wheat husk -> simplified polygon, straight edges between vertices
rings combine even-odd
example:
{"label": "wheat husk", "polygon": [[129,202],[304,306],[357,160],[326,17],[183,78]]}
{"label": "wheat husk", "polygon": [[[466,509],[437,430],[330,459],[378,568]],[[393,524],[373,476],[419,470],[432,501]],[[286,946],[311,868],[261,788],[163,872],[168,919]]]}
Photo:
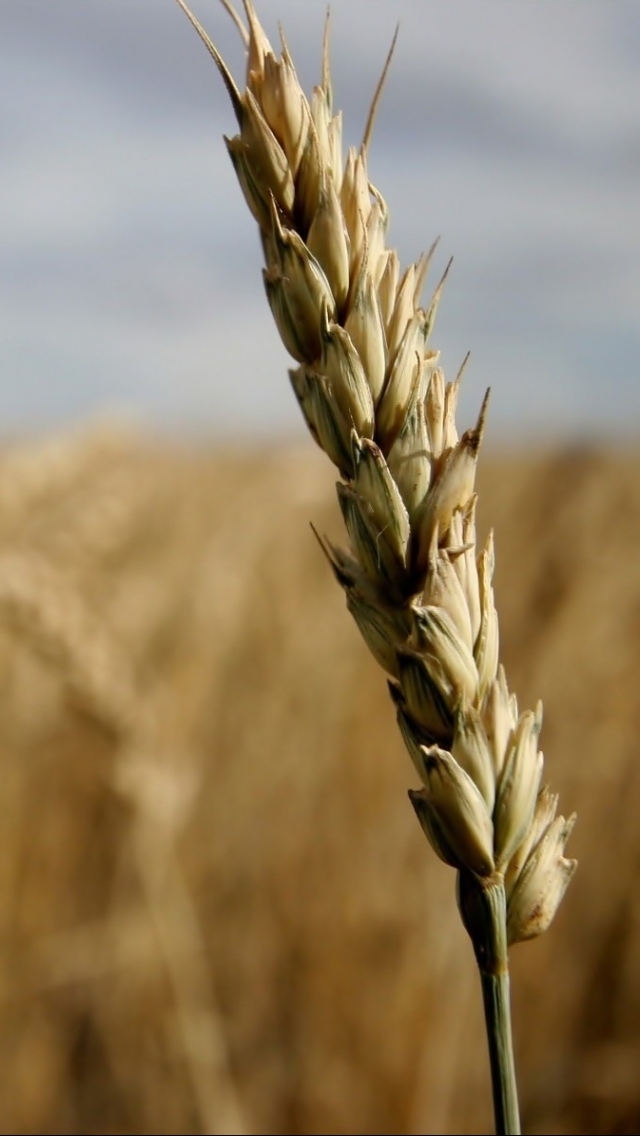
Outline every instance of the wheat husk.
{"label": "wheat husk", "polygon": [[[259,227],[266,266],[263,273],[268,300],[284,345],[299,367],[290,376],[310,433],[339,469],[338,498],[349,540],[349,551],[323,545],[366,643],[389,675],[401,731],[423,785],[410,796],[425,834],[441,860],[476,876],[513,879],[507,900],[510,942],[531,938],[549,925],[578,863],[562,855],[573,821],[558,820],[559,841],[545,873],[532,873],[519,851],[526,843],[529,858],[537,855],[531,835],[539,793],[545,792],[542,754],[538,749],[543,707],[519,713],[499,666],[499,630],[492,585],[495,560],[493,536],[479,549],[476,540],[476,472],[488,407],[488,391],[475,424],[459,435],[455,418],[460,378],[446,384],[430,339],[448,268],[423,309],[419,300],[432,253],[400,272],[395,252],[385,247],[389,207],[367,176],[368,153],[376,111],[395,41],[374,97],[360,149],[341,154],[342,117],[334,111],[327,33],[325,37],[321,81],[307,102],[284,40],[280,57],[273,51],[250,0],[245,1],[247,71],[244,91],[236,85],[213,42],[183,0],[178,0],[212,56],[230,96],[240,133],[228,143],[247,203]],[[502,739],[492,765],[472,759],[464,769],[453,755],[456,734],[473,732],[482,754]],[[516,886],[516,870],[527,873],[528,891]],[[407,460],[413,465],[409,480],[400,471]],[[545,920],[536,918],[536,906],[545,904]],[[539,844],[547,831],[535,832]]]}

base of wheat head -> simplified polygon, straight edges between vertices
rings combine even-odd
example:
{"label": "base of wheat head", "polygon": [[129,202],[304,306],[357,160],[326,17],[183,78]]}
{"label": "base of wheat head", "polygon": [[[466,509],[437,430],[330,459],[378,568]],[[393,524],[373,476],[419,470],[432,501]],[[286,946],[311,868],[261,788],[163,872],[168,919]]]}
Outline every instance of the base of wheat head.
{"label": "base of wheat head", "polygon": [[[272,48],[249,0],[244,0],[246,26],[227,0],[221,0],[242,34],[247,56],[246,86],[240,90],[212,41],[182,0],[177,0],[202,38],[225,82],[240,132],[225,142],[244,196],[259,229],[265,260],[264,287],[281,339],[298,366],[289,372],[292,387],[312,436],[338,469],[337,497],[350,542],[346,550],[319,538],[364,640],[387,675],[400,729],[422,786],[409,796],[425,835],[439,857],[459,871],[458,899],[465,924],[473,932],[476,886],[489,890],[497,883],[504,895],[508,943],[535,937],[548,928],[577,865],[563,853],[575,819],[556,816],[558,798],[542,783],[543,757],[538,748],[543,707],[521,712],[499,663],[498,623],[492,587],[494,564],[493,535],[477,550],[475,475],[487,409],[488,391],[475,426],[459,436],[455,419],[460,376],[447,384],[429,340],[445,277],[425,308],[419,302],[432,253],[401,270],[396,251],[386,247],[388,204],[368,179],[367,157],[376,109],[390,57],[375,95],[361,146],[342,155],[342,114],[334,112],[326,32],[320,81],[309,101],[300,86],[284,34],[279,55]],[[486,943],[480,963],[489,967]]]}

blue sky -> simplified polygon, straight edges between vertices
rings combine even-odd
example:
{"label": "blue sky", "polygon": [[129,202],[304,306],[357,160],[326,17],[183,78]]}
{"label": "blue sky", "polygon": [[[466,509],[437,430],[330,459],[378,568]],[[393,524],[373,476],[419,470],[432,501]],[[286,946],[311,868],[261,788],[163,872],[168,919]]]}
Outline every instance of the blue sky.
{"label": "blue sky", "polygon": [[[123,413],[150,427],[229,439],[240,435],[303,436],[286,376],[287,357],[271,324],[262,289],[257,238],[220,138],[235,125],[221,82],[205,50],[173,0],[0,0],[0,433],[54,430],[99,414]],[[334,0],[331,10],[335,101],[344,110],[346,141],[358,143],[372,92],[397,21],[401,33],[374,137],[370,172],[391,209],[390,239],[407,262],[441,236],[436,272],[455,256],[434,336],[450,376],[471,348],[462,407],[463,420],[472,418],[486,384],[493,388],[489,438],[494,444],[539,446],[566,439],[638,439],[640,428],[640,9],[636,0],[375,0]],[[318,78],[325,0],[257,0],[258,11],[274,42],[281,19],[306,89]],[[193,0],[192,6],[240,78],[242,50],[229,18],[215,0]]]}

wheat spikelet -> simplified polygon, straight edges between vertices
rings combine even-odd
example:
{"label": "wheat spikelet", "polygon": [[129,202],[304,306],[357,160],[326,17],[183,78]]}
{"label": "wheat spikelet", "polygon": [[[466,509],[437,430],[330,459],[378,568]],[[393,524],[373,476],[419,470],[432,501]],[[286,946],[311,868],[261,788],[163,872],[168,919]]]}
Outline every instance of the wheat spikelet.
{"label": "wheat spikelet", "polygon": [[126,659],[115,649],[111,638],[82,601],[58,574],[44,561],[33,556],[6,553],[0,560],[0,620],[12,631],[30,644],[35,652],[54,666],[63,676],[65,684],[82,710],[93,717],[105,730],[119,740],[128,737],[139,728],[140,711]]}
{"label": "wheat spikelet", "polygon": [[136,432],[125,424],[107,420],[88,424],[75,432],[48,439],[8,446],[0,453],[0,540],[5,541],[11,539],[25,521],[33,523],[33,517],[63,494],[80,485],[86,485],[86,481],[131,450],[133,441],[137,441]]}
{"label": "wheat spikelet", "polygon": [[245,0],[247,67],[246,86],[241,92],[212,41],[183,2],[178,0],[211,53],[227,87],[240,133],[225,141],[246,201],[259,227],[266,264],[263,275],[267,297],[284,345],[299,365],[289,375],[309,430],[340,472],[338,499],[349,538],[348,551],[320,540],[366,643],[386,672],[401,731],[423,787],[409,795],[425,833],[439,857],[463,873],[506,880],[509,941],[536,936],[549,925],[577,864],[562,854],[574,820],[555,816],[558,799],[541,785],[543,760],[538,748],[542,709],[520,713],[499,663],[497,618],[492,589],[494,555],[492,534],[483,549],[476,549],[474,481],[488,401],[485,397],[476,425],[459,436],[454,420],[460,379],[446,383],[430,338],[444,277],[425,309],[418,302],[431,255],[401,271],[397,254],[385,245],[388,205],[367,176],[367,153],[381,81],[360,148],[342,156],[340,113],[334,114],[326,35],[321,80],[309,102],[301,89],[284,36],[279,58],[273,50],[249,0]]}

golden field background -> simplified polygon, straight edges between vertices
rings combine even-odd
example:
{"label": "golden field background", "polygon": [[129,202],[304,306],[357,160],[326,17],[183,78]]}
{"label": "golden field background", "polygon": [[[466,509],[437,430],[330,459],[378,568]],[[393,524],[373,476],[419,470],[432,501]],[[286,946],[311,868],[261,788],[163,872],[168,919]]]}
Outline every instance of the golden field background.
{"label": "golden field background", "polygon": [[[454,905],[454,874],[437,861],[420,832],[405,794],[416,779],[397,732],[383,676],[367,653],[308,525],[338,533],[330,466],[313,448],[227,452],[186,449],[99,425],[66,438],[5,448],[0,457],[0,1121],[2,1134],[413,1134],[491,1130],[489,1080],[476,966]],[[532,457],[483,457],[479,479],[481,528],[496,527],[498,607],[507,677],[523,706],[544,699],[547,778],[579,820],[569,848],[581,866],[550,933],[512,951],[516,1043],[524,1127],[527,1133],[636,1133],[640,1125],[640,698],[640,455],[578,450]]]}

